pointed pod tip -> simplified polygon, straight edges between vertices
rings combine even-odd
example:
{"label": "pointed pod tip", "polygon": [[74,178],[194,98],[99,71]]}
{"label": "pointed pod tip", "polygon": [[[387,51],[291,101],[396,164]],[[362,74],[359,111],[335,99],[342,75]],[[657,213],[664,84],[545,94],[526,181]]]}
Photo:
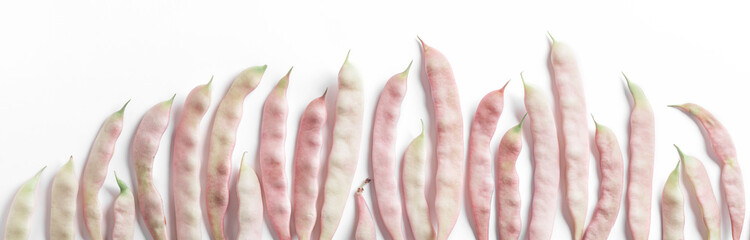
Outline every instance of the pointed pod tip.
{"label": "pointed pod tip", "polygon": [[516,130],[520,130],[522,127],[524,122],[527,117],[528,113],[525,113],[522,118],[519,122],[515,127],[516,128],[518,129]]}
{"label": "pointed pod tip", "polygon": [[680,156],[680,157],[684,159],[685,155],[679,147],[675,144],[672,145],[676,148],[676,149],[678,152]]}
{"label": "pointed pod tip", "polygon": [[170,99],[165,102],[170,105],[173,103],[173,102],[176,96],[176,92]]}
{"label": "pointed pod tip", "polygon": [[43,167],[36,173],[34,178],[39,178],[39,177],[44,171],[47,167],[46,165]]}
{"label": "pointed pod tip", "polygon": [[344,64],[348,63],[348,60],[350,56],[351,50],[350,48],[347,52],[345,59]]}
{"label": "pointed pod tip", "polygon": [[214,75],[212,75],[209,81],[206,85],[208,87],[210,87],[214,79]]}
{"label": "pointed pod tip", "polygon": [[119,178],[116,171],[114,171],[114,173],[119,189],[120,187],[120,192],[122,193],[128,190],[128,186],[127,185],[123,180]]}
{"label": "pointed pod tip", "polygon": [[116,112],[121,114],[124,113],[125,110],[128,105],[131,101],[133,99],[129,99],[121,108],[122,109],[120,109]]}
{"label": "pointed pod tip", "polygon": [[420,136],[423,136],[425,132],[425,127],[424,120],[422,119],[420,119],[421,125],[421,132]]}
{"label": "pointed pod tip", "polygon": [[412,60],[411,60],[406,69],[401,73],[403,77],[404,76],[408,76],[409,73],[412,65],[414,61]]}
{"label": "pointed pod tip", "polygon": [[509,79],[501,88],[499,91],[502,93],[504,92],[507,86],[510,82],[512,79]]}
{"label": "pointed pod tip", "polygon": [[547,31],[547,34],[548,36],[552,42],[553,44],[557,41],[555,39],[549,31]]}
{"label": "pointed pod tip", "polygon": [[326,96],[329,89],[327,87],[324,92],[320,97],[321,98],[325,99]]}

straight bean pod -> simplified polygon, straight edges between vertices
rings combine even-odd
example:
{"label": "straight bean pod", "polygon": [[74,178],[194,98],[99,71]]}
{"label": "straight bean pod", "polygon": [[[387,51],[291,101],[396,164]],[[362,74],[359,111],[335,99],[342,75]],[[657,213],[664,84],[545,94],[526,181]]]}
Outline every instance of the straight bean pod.
{"label": "straight bean pod", "polygon": [[443,240],[448,239],[454,227],[460,212],[461,200],[463,191],[464,153],[463,121],[458,90],[450,64],[444,55],[436,49],[427,45],[420,39],[423,51],[424,67],[430,86],[437,129],[437,139],[435,152],[437,168],[435,178],[435,199],[434,203],[437,222],[437,240]]}
{"label": "straight bean pod", "polygon": [[685,212],[684,211],[684,196],[680,184],[680,180],[679,161],[674,169],[670,174],[663,188],[661,204],[662,224],[662,239],[669,240],[680,240],[684,239]]}
{"label": "straight bean pod", "polygon": [[492,153],[490,149],[490,143],[494,134],[503,109],[504,101],[504,91],[507,84],[500,89],[492,91],[483,97],[478,106],[470,128],[470,132],[467,161],[467,166],[469,199],[476,237],[480,240],[485,240],[489,239],[489,221],[491,210],[492,195],[494,190],[494,185],[492,173]]}
{"label": "straight bean pod", "polygon": [[357,69],[348,60],[348,55],[338,75],[338,88],[334,124],[332,135],[332,146],[329,154],[327,174],[324,189],[323,203],[320,220],[321,232],[319,238],[325,240],[332,239],[337,229],[350,192],[351,186],[359,157],[362,130],[364,98],[362,77]]}
{"label": "straight bean pod", "polygon": [[35,195],[39,180],[41,175],[46,168],[46,166],[40,170],[30,179],[23,183],[20,188],[16,193],[12,201],[9,209],[5,227],[4,240],[24,240],[29,238],[31,231],[31,218],[32,218],[36,203]]}
{"label": "straight bean pod", "polygon": [[206,179],[206,209],[209,221],[211,236],[217,240],[226,240],[224,229],[224,219],[229,201],[229,182],[230,178],[233,152],[236,141],[237,130],[242,116],[244,99],[257,87],[267,67],[267,65],[247,68],[236,77],[218,106],[215,114],[209,141],[209,155]]}
{"label": "straight bean pod", "polygon": [[75,168],[72,155],[67,163],[60,168],[52,183],[50,201],[49,232],[50,239],[57,239],[61,240],[70,239],[75,239],[76,235],[76,213],[78,189],[78,177],[75,172]]}
{"label": "straight bean pod", "polygon": [[135,133],[133,140],[132,154],[135,167],[138,199],[138,204],[142,218],[152,237],[156,240],[164,240],[168,239],[166,223],[166,219],[163,207],[162,199],[153,182],[153,163],[163,135],[170,121],[172,103],[175,97],[174,95],[171,99],[158,103],[148,110],[141,121]]}
{"label": "straight bean pod", "polygon": [[177,240],[197,240],[202,238],[203,229],[200,202],[201,186],[199,172],[202,156],[199,152],[200,134],[200,124],[211,103],[211,88],[212,78],[207,84],[196,86],[188,95],[184,104],[179,122],[174,133],[172,157],[172,188],[174,196],[174,206],[176,236]]}
{"label": "straight bean pod", "polygon": [[629,147],[630,159],[628,173],[628,183],[626,200],[628,206],[627,213],[628,225],[633,240],[648,240],[651,220],[652,188],[655,147],[655,129],[654,114],[651,106],[644,92],[639,86],[632,82],[623,74],[627,82],[633,101],[630,117],[630,128]]}
{"label": "straight bean pod", "polygon": [[410,68],[412,63],[410,63],[406,70],[391,77],[387,82],[380,95],[375,111],[375,116],[373,121],[371,149],[371,165],[374,178],[379,180],[373,183],[376,197],[377,208],[384,226],[390,239],[396,240],[400,240],[404,238],[404,234],[402,229],[403,221],[403,215],[398,186],[395,145],[397,137],[396,131],[401,109],[401,104],[407,91],[407,80]]}
{"label": "straight bean pod", "polygon": [[310,102],[303,113],[300,122],[297,135],[294,162],[293,208],[294,223],[297,236],[300,240],[309,240],[317,219],[317,201],[319,193],[319,178],[321,162],[321,150],[323,143],[323,129],[326,123],[327,114],[325,97],[327,93],[327,89],[324,94]]}
{"label": "straight bean pod", "polygon": [[[533,163],[533,186],[532,197],[529,214],[528,238],[532,240],[545,240],[551,238],[554,221],[557,210],[557,203],[560,175],[560,170],[558,141],[553,114],[547,98],[542,91],[535,86],[524,81],[525,95],[524,100],[531,132]],[[521,77],[523,81],[523,75]]]}
{"label": "straight bean pod", "polygon": [[425,135],[424,124],[422,121],[422,131],[420,135],[413,139],[407,147],[403,156],[401,174],[404,207],[406,214],[414,239],[419,240],[430,240],[435,239],[435,232],[432,224],[430,220],[430,213],[425,192],[426,176],[426,166]]}
{"label": "straight bean pod", "polygon": [[516,169],[516,162],[523,146],[522,137],[522,126],[526,116],[525,114],[520,123],[508,130],[502,138],[498,148],[495,169],[496,199],[498,236],[501,239],[519,239],[522,227],[520,211],[521,207],[521,199],[519,189],[519,178]]}
{"label": "straight bean pod", "polygon": [[675,145],[680,156],[684,170],[688,179],[691,184],[695,194],[696,199],[700,208],[704,225],[706,229],[706,235],[704,239],[714,240],[721,239],[721,226],[720,210],[715,196],[706,170],[701,161],[691,156],[685,154]]}
{"label": "straight bean pod", "polygon": [[589,156],[589,141],[584,90],[577,62],[571,49],[566,45],[553,39],[550,54],[554,83],[557,90],[557,105],[560,116],[560,122],[562,137],[561,148],[564,165],[565,191],[567,206],[572,220],[571,229],[575,240],[581,239],[587,213]]}
{"label": "straight bean pod", "polygon": [[86,227],[90,238],[93,240],[102,240],[104,236],[104,230],[102,224],[102,213],[99,205],[98,194],[107,176],[109,163],[114,152],[115,145],[123,128],[123,121],[124,111],[130,101],[128,100],[120,110],[110,115],[105,121],[99,131],[90,150],[88,158],[84,167],[80,182],[80,190],[82,193],[82,210]]}

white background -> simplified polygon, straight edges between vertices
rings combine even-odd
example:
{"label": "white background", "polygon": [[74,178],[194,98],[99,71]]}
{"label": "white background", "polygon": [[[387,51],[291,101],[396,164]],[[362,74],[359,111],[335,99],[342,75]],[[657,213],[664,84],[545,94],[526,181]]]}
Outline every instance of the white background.
{"label": "white background", "polygon": [[[185,97],[193,87],[215,77],[212,108],[217,104],[234,76],[247,66],[269,64],[261,85],[246,100],[233,161],[236,174],[242,152],[257,153],[260,111],[265,98],[278,79],[294,66],[288,91],[290,112],[288,121],[287,168],[291,174],[294,139],[300,115],[308,102],[336,85],[336,75],[348,49],[352,50],[350,60],[361,69],[365,83],[365,119],[359,164],[351,189],[370,174],[369,155],[370,124],[377,97],[386,80],[415,60],[398,128],[397,153],[400,157],[407,143],[420,132],[419,118],[427,121],[430,143],[435,141],[434,120],[429,118],[424,91],[428,89],[423,74],[417,35],[444,53],[452,63],[461,97],[466,136],[473,111],[483,95],[512,79],[506,91],[506,107],[491,147],[495,150],[501,135],[525,113],[519,72],[525,71],[526,80],[551,93],[547,59],[550,44],[545,31],[572,46],[579,59],[589,111],[599,122],[614,129],[626,155],[629,95],[619,72],[623,71],[645,90],[655,110],[657,145],[653,185],[651,239],[660,239],[659,199],[663,183],[679,158],[672,146],[673,142],[704,162],[718,198],[719,167],[710,159],[699,128],[688,116],[665,105],[695,101],[713,112],[733,134],[742,167],[748,172],[746,145],[750,145],[747,84],[750,68],[747,5],[638,1],[630,3],[574,2],[483,3],[381,2],[374,4],[339,2],[324,3],[261,1],[236,1],[205,4],[170,1],[71,1],[5,2],[0,3],[0,200],[3,225],[15,190],[41,167],[47,165],[37,193],[37,205],[32,224],[32,239],[46,239],[50,183],[56,171],[72,154],[80,174],[93,139],[104,119],[129,99],[133,99],[125,112],[125,126],[108,171],[117,170],[130,185],[134,184],[132,163],[129,157],[130,140],[143,113],[152,105],[177,94],[170,125],[156,157],[154,179],[168,209],[170,234],[174,235],[169,184],[171,137]],[[531,163],[527,142],[516,166],[520,176],[523,224],[527,226],[531,181]],[[702,226],[693,196],[686,194],[686,238],[699,239]],[[111,203],[118,190],[111,173],[99,195],[111,228]],[[353,235],[354,201],[351,197],[335,239],[348,239]],[[451,239],[470,239],[473,235],[464,205]],[[598,170],[592,157],[589,180],[589,219],[598,196]],[[570,230],[560,210],[554,225],[554,239],[570,239]],[[626,239],[624,203],[610,239]],[[226,227],[230,238],[236,234],[236,200],[232,198]],[[723,239],[729,239],[729,221],[723,201],[721,197]],[[149,239],[140,217],[135,239]],[[202,133],[207,133],[214,107],[202,123]],[[78,231],[86,229],[79,218]],[[372,207],[371,191],[365,192]],[[493,218],[491,234],[496,235]],[[266,240],[272,236],[266,227]]]}

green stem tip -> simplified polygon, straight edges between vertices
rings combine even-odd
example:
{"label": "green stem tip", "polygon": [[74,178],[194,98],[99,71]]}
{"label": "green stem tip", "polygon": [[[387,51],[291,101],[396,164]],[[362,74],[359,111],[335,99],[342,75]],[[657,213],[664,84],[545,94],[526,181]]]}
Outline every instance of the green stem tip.
{"label": "green stem tip", "polygon": [[672,145],[675,147],[679,154],[682,159],[686,158],[685,157],[685,155],[679,147],[675,144]]}
{"label": "green stem tip", "polygon": [[555,38],[553,37],[549,31],[547,31],[547,34],[550,39],[551,39],[553,44],[556,42]]}
{"label": "green stem tip", "polygon": [[210,87],[214,79],[214,76],[212,75],[209,81],[206,85],[206,86]]}
{"label": "green stem tip", "polygon": [[131,101],[133,99],[129,99],[121,108],[121,109],[116,112],[121,114],[125,112],[124,111],[128,105]]}
{"label": "green stem tip", "polygon": [[129,189],[127,185],[123,180],[119,178],[115,170],[114,173],[114,174],[118,185],[120,189],[121,193],[127,191]]}

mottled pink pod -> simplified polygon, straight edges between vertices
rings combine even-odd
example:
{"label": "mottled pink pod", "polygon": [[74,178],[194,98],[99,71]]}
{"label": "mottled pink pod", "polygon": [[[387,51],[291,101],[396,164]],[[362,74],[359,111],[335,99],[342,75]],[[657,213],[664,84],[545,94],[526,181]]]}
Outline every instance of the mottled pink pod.
{"label": "mottled pink pod", "polygon": [[468,179],[467,186],[469,193],[469,201],[473,218],[474,228],[477,239],[481,240],[485,240],[489,239],[489,221],[490,217],[492,196],[494,189],[494,185],[492,173],[492,154],[490,148],[490,143],[494,134],[504,106],[504,91],[507,84],[500,89],[492,91],[483,97],[478,105],[470,128],[470,132],[467,161],[467,169]]}
{"label": "mottled pink pod", "polygon": [[357,220],[355,232],[355,240],[376,240],[376,235],[375,224],[372,217],[370,210],[363,196],[364,186],[371,181],[368,177],[364,182],[357,190],[356,194],[357,212]]}
{"label": "mottled pink pod", "polygon": [[633,83],[623,74],[628,84],[633,101],[630,117],[630,128],[629,147],[630,159],[628,173],[628,183],[626,200],[628,207],[627,212],[628,226],[633,240],[648,240],[651,222],[652,188],[655,147],[655,127],[654,114],[651,106],[642,89],[637,85]]}
{"label": "mottled pink pod", "polygon": [[612,228],[617,218],[619,212],[622,199],[623,185],[623,165],[622,154],[616,136],[610,129],[605,126],[600,124],[595,121],[596,129],[595,141],[599,154],[599,169],[601,177],[598,202],[595,208],[594,213],[586,230],[584,235],[584,239],[589,240],[604,240],[608,239]]}
{"label": "mottled pink pod", "polygon": [[237,239],[242,240],[254,240],[262,238],[263,228],[263,203],[260,182],[254,170],[250,167],[246,161],[247,151],[242,156],[239,174],[237,181],[238,213],[238,222],[239,230]]}
{"label": "mottled pink pod", "polygon": [[[555,216],[557,209],[560,167],[558,141],[553,114],[548,101],[548,97],[540,90],[535,86],[524,81],[525,95],[524,100],[531,132],[533,163],[533,190],[529,216],[528,239],[535,240],[551,239]],[[523,81],[523,75],[521,77]]]}
{"label": "mottled pink pod", "polygon": [[14,196],[11,202],[6,221],[4,237],[5,240],[21,240],[29,238],[31,231],[31,221],[36,203],[36,191],[41,174],[46,168],[46,166],[40,170],[30,179],[23,183]]}
{"label": "mottled pink pod", "polygon": [[730,135],[722,123],[717,120],[710,112],[696,104],[691,103],[687,103],[682,105],[672,106],[682,110],[698,119],[708,134],[708,140],[714,153],[717,157],[716,161],[721,167],[721,186],[723,190],[730,217],[732,229],[732,236],[734,240],[738,240],[741,235],[746,211],[745,202],[744,184],[741,170],[737,160],[735,147]]}
{"label": "mottled pink pod", "polygon": [[109,163],[114,152],[114,148],[117,140],[123,128],[123,117],[125,108],[130,101],[128,101],[120,110],[112,114],[105,120],[96,137],[92,146],[87,160],[83,170],[80,182],[80,190],[82,193],[82,208],[83,215],[89,236],[92,240],[102,240],[104,237],[104,230],[102,224],[102,215],[98,199],[98,194],[107,176]]}
{"label": "mottled pink pod", "polygon": [[324,189],[323,204],[320,215],[320,239],[327,240],[333,238],[350,195],[350,190],[359,157],[362,129],[364,96],[362,79],[360,73],[348,60],[348,55],[338,75],[338,88],[334,124],[332,135],[332,146],[329,154],[327,174]]}
{"label": "mottled pink pod", "polygon": [[590,159],[589,152],[589,141],[585,95],[578,65],[572,50],[566,44],[555,41],[553,37],[550,53],[551,66],[553,74],[553,82],[557,91],[557,105],[560,116],[562,140],[561,144],[562,158],[564,163],[565,193],[567,205],[572,220],[571,229],[575,240],[581,239],[586,218],[587,212],[589,164]]}
{"label": "mottled pink pod", "polygon": [[407,91],[407,79],[412,62],[410,63],[406,70],[391,77],[386,84],[381,93],[375,111],[372,132],[371,165],[374,178],[379,180],[373,183],[376,197],[375,197],[379,214],[390,239],[396,240],[400,240],[404,238],[404,233],[402,229],[403,223],[403,216],[398,187],[395,145],[397,138],[396,131],[401,109],[401,104]]}
{"label": "mottled pink pod", "polygon": [[522,149],[523,144],[522,139],[522,125],[526,117],[525,114],[519,124],[509,129],[502,138],[498,150],[495,166],[496,201],[497,213],[498,237],[501,239],[519,239],[522,227],[520,211],[521,207],[521,199],[519,189],[519,178],[516,169],[516,161]]}
{"label": "mottled pink pod", "polygon": [[114,202],[113,218],[114,220],[111,236],[111,240],[132,240],[133,238],[136,218],[135,201],[133,194],[125,182],[120,179],[115,172],[116,179],[121,192],[116,198]]}
{"label": "mottled pink pod", "polygon": [[688,179],[692,186],[695,194],[696,199],[700,208],[706,232],[704,239],[715,240],[721,239],[721,224],[720,209],[716,199],[706,170],[701,161],[691,156],[685,154],[675,145],[680,156],[684,170]]}
{"label": "mottled pink pod", "polygon": [[224,231],[224,219],[229,201],[229,182],[230,178],[233,152],[236,140],[237,129],[241,119],[244,100],[258,85],[267,67],[268,66],[264,65],[247,68],[236,77],[218,106],[214,118],[209,141],[209,155],[206,179],[206,205],[210,228],[210,233],[213,238],[217,240],[222,240],[226,239]]}
{"label": "mottled pink pod", "polygon": [[436,49],[428,46],[420,39],[423,51],[424,67],[430,86],[437,130],[437,138],[435,154],[437,167],[435,178],[435,200],[434,204],[437,222],[437,240],[443,240],[448,239],[460,213],[461,199],[463,191],[464,153],[463,121],[458,90],[451,66],[445,56]]}
{"label": "mottled pink pod", "polygon": [[148,110],[141,121],[137,129],[133,138],[132,149],[132,155],[135,168],[137,184],[138,205],[145,224],[154,240],[168,240],[166,222],[166,218],[164,213],[162,199],[153,182],[153,165],[154,159],[160,144],[161,139],[170,121],[171,112],[171,108],[175,95],[172,98],[166,101],[158,103]]}
{"label": "mottled pink pod", "polygon": [[199,152],[200,147],[200,124],[211,103],[211,79],[209,83],[195,87],[188,95],[184,104],[179,122],[175,130],[172,146],[172,188],[174,195],[174,207],[176,236],[177,240],[197,240],[202,238],[203,225],[201,224],[202,214],[200,203],[201,186],[199,172],[202,156]]}
{"label": "mottled pink pod", "polygon": [[407,147],[403,156],[401,174],[403,197],[404,206],[413,237],[417,240],[431,240],[435,239],[435,232],[432,224],[430,220],[430,213],[425,191],[426,177],[426,164],[425,137],[424,123],[422,121],[422,130],[421,134],[411,141]]}
{"label": "mottled pink pod", "polygon": [[680,186],[680,182],[679,161],[678,163],[670,174],[664,186],[661,203],[662,225],[662,239],[669,240],[684,240],[684,235],[685,216],[684,209],[684,198],[682,190]]}
{"label": "mottled pink pod", "polygon": [[267,98],[264,105],[262,116],[260,134],[259,155],[263,192],[266,208],[271,224],[279,239],[284,240],[291,240],[291,230],[290,226],[291,216],[291,203],[287,194],[287,186],[285,146],[287,116],[288,114],[288,105],[286,96],[291,70],[278,82]]}
{"label": "mottled pink pod", "polygon": [[319,193],[319,178],[321,162],[321,150],[323,143],[322,131],[326,122],[327,114],[325,98],[327,91],[324,94],[310,102],[302,115],[298,129],[294,160],[293,210],[294,223],[297,235],[300,240],[309,240],[317,219],[317,201]]}
{"label": "mottled pink pod", "polygon": [[50,196],[49,239],[72,240],[76,238],[76,213],[78,189],[78,177],[75,172],[75,168],[72,155],[68,162],[60,168],[52,183]]}

